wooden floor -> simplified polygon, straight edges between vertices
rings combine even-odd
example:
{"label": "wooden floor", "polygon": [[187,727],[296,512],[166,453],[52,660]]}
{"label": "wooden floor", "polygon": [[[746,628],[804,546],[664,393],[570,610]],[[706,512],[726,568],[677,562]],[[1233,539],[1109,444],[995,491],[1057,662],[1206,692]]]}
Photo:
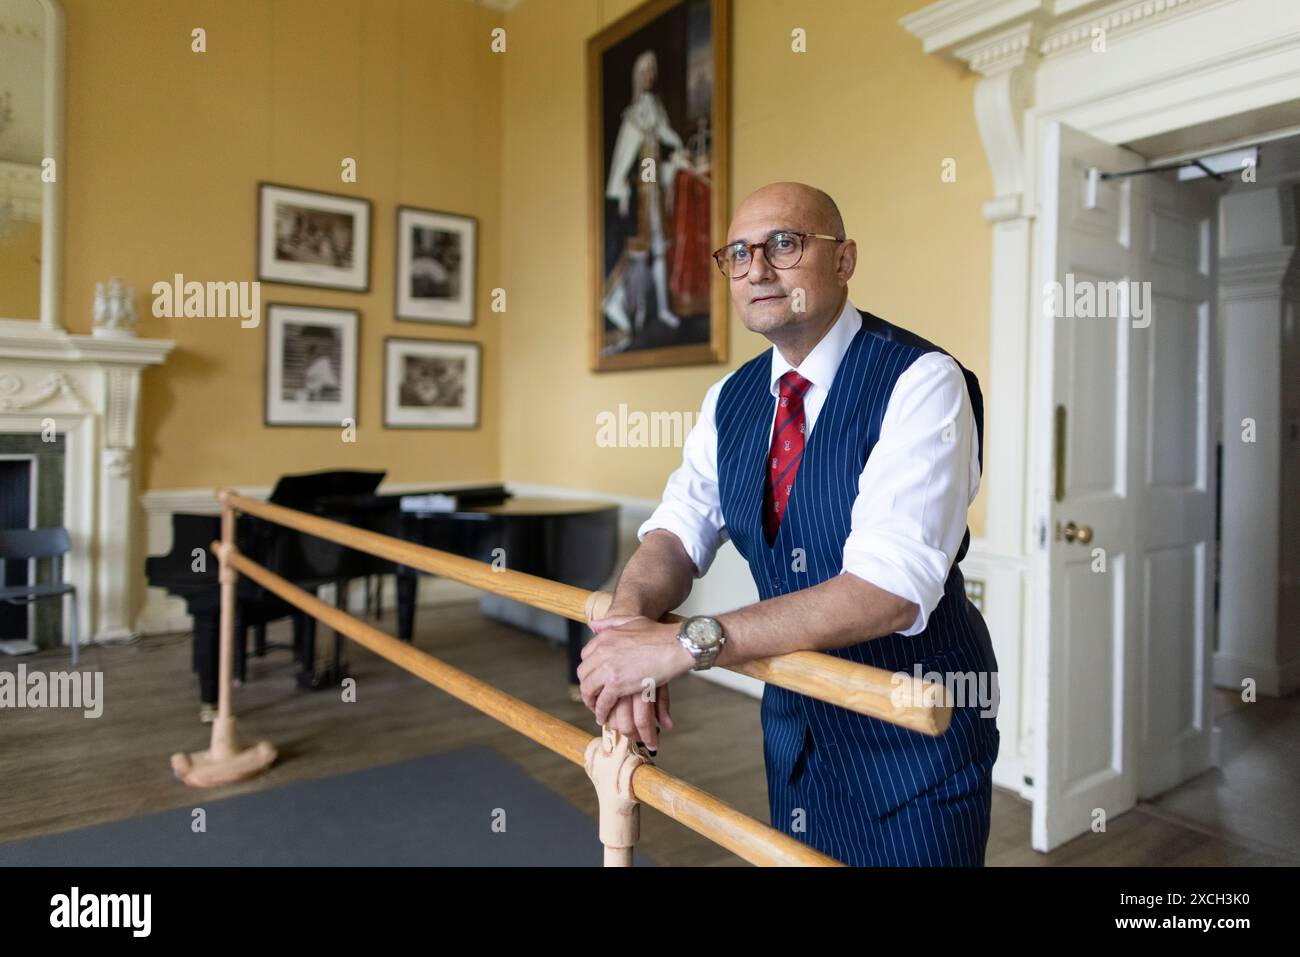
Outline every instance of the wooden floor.
{"label": "wooden floor", "polygon": [[[93,721],[63,710],[0,710],[0,843],[180,807],[471,745],[488,745],[594,818],[597,802],[583,770],[356,646],[349,646],[350,668],[357,682],[357,702],[345,704],[337,691],[301,692],[295,689],[289,652],[277,649],[249,663],[249,683],[235,692],[244,739],[268,738],[282,755],[269,774],[241,785],[204,792],[188,790],[171,776],[170,753],[206,748],[209,726],[200,724],[187,635],[143,639],[126,646],[96,646],[82,651],[81,668],[104,672],[104,714]],[[1229,865],[1289,863],[1269,848],[1219,835],[1200,824],[1145,805],[1111,821],[1107,833],[1086,835],[1045,856],[1029,849],[1029,806],[1017,796],[995,789],[989,865]],[[666,735],[656,764],[766,823],[767,809],[758,700],[690,677],[673,685],[673,714],[679,730]],[[475,602],[420,609],[416,646],[593,734],[600,733],[586,708],[566,699],[564,650],[543,640],[482,617]],[[734,856],[652,809],[642,811],[641,848],[661,865],[700,866],[744,864]],[[69,663],[65,652],[49,652],[0,662],[1,669],[65,670]],[[286,630],[272,625],[271,641],[286,640]],[[365,814],[366,808],[340,808],[340,814]],[[381,625],[391,631],[391,615]]]}

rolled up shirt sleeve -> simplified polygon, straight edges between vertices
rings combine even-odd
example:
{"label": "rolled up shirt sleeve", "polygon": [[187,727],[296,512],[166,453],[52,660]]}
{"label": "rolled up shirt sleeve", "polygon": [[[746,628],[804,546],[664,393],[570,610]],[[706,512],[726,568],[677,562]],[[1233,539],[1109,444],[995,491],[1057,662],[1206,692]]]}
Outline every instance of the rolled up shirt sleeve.
{"label": "rolled up shirt sleeve", "polygon": [[668,478],[660,504],[637,532],[638,541],[642,541],[649,532],[656,529],[667,529],[678,537],[697,570],[697,578],[706,574],[720,547],[728,538],[722,514],[717,475],[717,439],[715,413],[718,395],[729,374],[707,390],[697,421],[685,438],[682,463]]}
{"label": "rolled up shirt sleeve", "polygon": [[967,528],[967,508],[977,493],[980,479],[978,436],[964,375],[952,357],[936,352],[923,355],[898,377],[882,420],[880,434],[861,475],[851,517],[851,530],[844,547],[843,570],[916,604],[920,610],[913,624],[902,635],[920,634],[942,596],[946,580]]}

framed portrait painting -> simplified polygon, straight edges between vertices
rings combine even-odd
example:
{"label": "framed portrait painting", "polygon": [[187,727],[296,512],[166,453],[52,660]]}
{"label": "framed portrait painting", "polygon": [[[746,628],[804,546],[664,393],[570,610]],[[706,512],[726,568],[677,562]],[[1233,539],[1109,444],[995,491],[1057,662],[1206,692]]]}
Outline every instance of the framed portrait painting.
{"label": "framed portrait painting", "polygon": [[359,312],[352,310],[271,303],[267,305],[264,421],[267,426],[319,426],[339,428],[346,418],[356,422],[357,408],[358,344]]}
{"label": "framed portrait painting", "polygon": [[474,322],[474,298],[476,275],[476,218],[409,207],[399,207],[397,217],[395,313],[399,319],[470,325]]}
{"label": "framed portrait painting", "polygon": [[371,202],[365,199],[300,189],[261,182],[258,187],[258,228],[257,277],[261,281],[361,292],[369,291]]}
{"label": "framed portrait painting", "polygon": [[729,0],[650,0],[587,41],[588,96],[589,208],[591,311],[590,362],[595,371],[725,362],[729,289],[710,254],[725,243],[728,220],[727,134],[729,126]]}
{"label": "framed portrait painting", "polygon": [[385,340],[384,375],[384,426],[390,428],[477,428],[479,421],[479,404],[481,373],[481,346],[475,342],[458,342],[390,337]]}

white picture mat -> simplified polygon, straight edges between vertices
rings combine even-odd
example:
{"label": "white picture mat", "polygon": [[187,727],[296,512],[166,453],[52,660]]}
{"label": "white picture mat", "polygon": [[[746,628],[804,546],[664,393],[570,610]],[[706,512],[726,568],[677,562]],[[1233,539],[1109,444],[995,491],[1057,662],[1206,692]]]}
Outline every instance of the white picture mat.
{"label": "white picture mat", "polygon": [[[325,286],[364,292],[369,286],[368,270],[370,255],[370,204],[362,199],[327,195],[263,184],[259,191],[260,213],[259,217],[260,231],[258,240],[259,276],[263,281]],[[354,224],[352,268],[344,269],[321,264],[285,262],[275,259],[276,237],[276,205],[280,203],[352,215]]]}
{"label": "white picture mat", "polygon": [[[480,350],[473,344],[421,342],[414,340],[391,339],[385,342],[385,425],[391,427],[411,426],[416,427],[473,427],[477,425],[480,369]],[[412,356],[453,359],[464,358],[466,362],[465,389],[466,406],[462,409],[435,408],[403,408],[399,403],[403,375],[402,358]]]}
{"label": "white picture mat", "polygon": [[[273,304],[268,306],[267,383],[266,387],[265,416],[268,424],[329,424],[342,426],[343,419],[356,417],[357,357],[357,337],[358,315],[355,311]],[[285,323],[327,326],[341,330],[340,399],[336,402],[314,402],[287,400],[282,399],[284,328]]]}
{"label": "white picture mat", "polygon": [[[398,230],[396,311],[399,318],[471,325],[474,320],[474,298],[476,278],[476,221],[471,218],[414,209],[398,209]],[[412,259],[412,228],[417,227],[459,233],[461,237],[460,295],[453,298],[435,300],[413,297],[410,293],[410,266]]]}

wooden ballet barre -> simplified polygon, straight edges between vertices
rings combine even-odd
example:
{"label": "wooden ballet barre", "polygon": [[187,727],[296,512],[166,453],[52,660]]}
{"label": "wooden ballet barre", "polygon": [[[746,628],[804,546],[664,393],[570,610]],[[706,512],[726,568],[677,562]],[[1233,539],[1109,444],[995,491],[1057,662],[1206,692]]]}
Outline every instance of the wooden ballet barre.
{"label": "wooden ballet barre", "polygon": [[[231,567],[319,621],[407,671],[580,766],[588,765],[596,739],[570,724],[448,664],[332,606],[231,548],[224,553]],[[643,802],[754,864],[768,866],[840,866],[837,861],[780,832],[741,813],[703,791],[646,762],[639,762],[628,772],[628,803]],[[624,847],[606,847],[606,862],[630,866],[633,840]],[[602,818],[607,800],[601,794]],[[221,551],[221,543],[213,542],[213,550]]]}
{"label": "wooden ballet barre", "polygon": [[[215,495],[223,506],[351,548],[496,594],[583,623],[603,614],[611,597],[606,592],[593,592],[365,530],[221,489]],[[949,729],[952,708],[941,685],[819,652],[801,651],[722,667],[808,696],[921,733],[937,736]],[[660,622],[680,622],[682,617],[667,613]]]}

